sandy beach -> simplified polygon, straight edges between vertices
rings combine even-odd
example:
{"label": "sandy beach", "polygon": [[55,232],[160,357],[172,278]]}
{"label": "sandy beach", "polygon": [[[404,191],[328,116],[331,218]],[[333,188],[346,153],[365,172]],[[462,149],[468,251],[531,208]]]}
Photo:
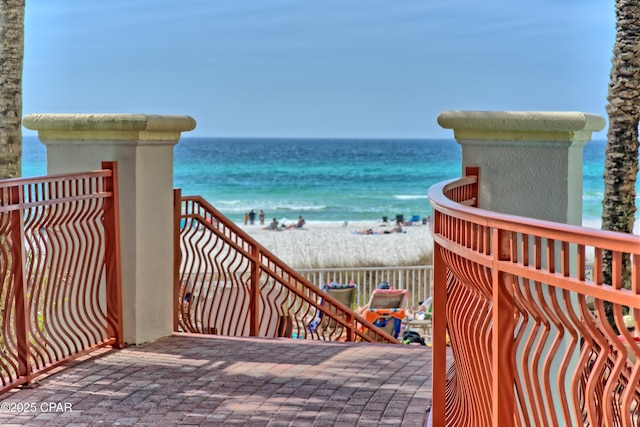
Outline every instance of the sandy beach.
{"label": "sandy beach", "polygon": [[[405,226],[402,233],[383,233],[392,229],[391,224],[385,225],[379,222],[351,222],[347,223],[331,222],[307,222],[302,229],[294,229],[274,231],[265,229],[259,225],[239,225],[249,234],[286,263],[295,268],[341,267],[358,266],[385,266],[414,265],[424,262],[425,257],[432,253],[433,242],[427,225],[417,225]],[[375,234],[365,234],[361,231],[370,229]]]}

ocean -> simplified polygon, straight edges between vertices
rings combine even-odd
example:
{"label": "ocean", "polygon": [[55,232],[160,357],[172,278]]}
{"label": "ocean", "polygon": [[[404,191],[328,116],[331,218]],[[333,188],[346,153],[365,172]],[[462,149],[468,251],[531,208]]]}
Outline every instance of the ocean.
{"label": "ocean", "polygon": [[[400,214],[406,218],[430,216],[432,212],[427,195],[428,188],[435,183],[461,176],[461,147],[452,139],[399,140],[379,139],[347,139],[205,138],[183,137],[175,149],[174,186],[182,189],[183,195],[201,195],[235,222],[243,222],[245,212],[264,210],[267,220],[274,218],[293,221],[301,214],[308,221],[380,221],[383,216],[393,219]],[[604,148],[607,141],[592,141],[584,147],[583,225],[599,228],[603,192]],[[44,145],[34,136],[25,136],[23,144],[23,176],[37,176],[46,174],[46,155]]]}

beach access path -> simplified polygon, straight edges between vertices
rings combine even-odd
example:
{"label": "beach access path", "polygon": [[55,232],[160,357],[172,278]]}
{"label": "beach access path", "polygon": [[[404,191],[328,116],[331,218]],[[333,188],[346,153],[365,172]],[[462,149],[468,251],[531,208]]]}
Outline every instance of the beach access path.
{"label": "beach access path", "polygon": [[121,350],[105,351],[98,357],[84,357],[55,370],[34,388],[12,391],[0,396],[0,426],[116,425],[144,426],[155,425],[240,426],[424,426],[426,414],[431,405],[431,349],[423,346],[364,343],[342,343],[287,339],[242,338],[180,334],[146,344]]}

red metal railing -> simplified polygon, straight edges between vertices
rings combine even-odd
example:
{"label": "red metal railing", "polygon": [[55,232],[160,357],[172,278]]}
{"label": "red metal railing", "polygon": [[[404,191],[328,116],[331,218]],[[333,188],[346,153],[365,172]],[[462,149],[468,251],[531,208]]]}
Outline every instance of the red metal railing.
{"label": "red metal railing", "polygon": [[29,382],[34,378],[65,362],[103,346],[118,346],[122,344],[119,236],[117,182],[117,164],[106,161],[103,165],[104,170],[75,174],[58,175],[28,179],[13,179],[0,181],[0,324],[0,393]]}
{"label": "red metal railing", "polygon": [[174,331],[238,336],[293,337],[304,339],[387,342],[398,343],[395,338],[355,313],[286,265],[203,199],[195,196],[182,197],[180,190],[175,190],[174,198],[175,214],[175,286],[174,297],[177,304],[174,316]]}
{"label": "red metal railing", "polygon": [[[635,331],[640,331],[640,237],[500,214],[476,208],[477,176],[468,176],[431,187],[429,195],[434,211],[432,228],[435,244],[434,262],[433,357],[433,425],[514,426],[561,426],[565,425],[622,426],[638,425],[640,406],[640,348],[624,324],[623,316],[627,310],[634,316]],[[613,260],[613,284],[602,283],[602,260],[604,251],[611,251]],[[630,255],[632,270],[632,290],[622,289],[622,258]],[[612,329],[605,315],[604,301],[612,302],[615,321],[621,337]],[[447,374],[445,344],[447,332],[454,357],[454,366]],[[587,258],[593,258],[593,280],[586,278]]]}

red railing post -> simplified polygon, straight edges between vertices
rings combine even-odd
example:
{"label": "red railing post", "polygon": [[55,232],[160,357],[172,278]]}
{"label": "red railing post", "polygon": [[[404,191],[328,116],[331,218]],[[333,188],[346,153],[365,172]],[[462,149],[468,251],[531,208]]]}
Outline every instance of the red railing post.
{"label": "red railing post", "polygon": [[24,211],[22,207],[23,203],[23,188],[21,184],[10,187],[9,204],[20,207],[10,211],[11,257],[11,264],[13,279],[13,284],[15,291],[15,298],[14,302],[15,306],[16,337],[18,365],[18,376],[24,378],[29,384],[32,377],[32,368],[30,362],[30,347],[29,342],[30,326],[28,304],[27,298],[28,292],[28,285],[25,276],[25,262],[26,258],[24,242]]}
{"label": "red railing post", "polygon": [[352,315],[350,311],[346,311],[345,314],[345,321],[347,325],[349,325],[346,329],[346,334],[345,341],[350,342],[354,341],[354,336],[353,331],[355,328],[355,320]]}
{"label": "red railing post", "polygon": [[[432,370],[432,425],[437,426],[444,426],[446,418],[446,376],[447,366],[446,343],[446,303],[447,299],[446,292],[446,272],[447,268],[442,255],[442,249],[440,245],[434,242],[433,279],[433,308],[432,317],[433,321],[432,330],[433,349]],[[441,214],[437,210],[434,214],[434,233],[439,231],[441,218]]]}
{"label": "red railing post", "polygon": [[182,217],[182,202],[181,189],[174,189],[173,198],[174,215],[173,218],[173,297],[174,304],[173,317],[173,328],[174,332],[178,332],[179,328],[179,315],[182,305],[180,299],[180,270],[182,259],[182,254],[180,240],[180,228]]}
{"label": "red railing post", "polygon": [[104,191],[112,194],[105,199],[104,214],[105,249],[107,303],[107,336],[115,340],[112,346],[120,349],[124,343],[124,329],[122,325],[122,276],[120,248],[120,210],[118,192],[118,162],[102,162],[102,169],[111,170],[111,176],[104,179]]}
{"label": "red railing post", "polygon": [[250,314],[249,319],[250,325],[250,336],[259,336],[260,324],[259,306],[260,298],[260,250],[259,246],[252,244],[250,252],[251,262],[250,283],[250,301],[249,306]]}
{"label": "red railing post", "polygon": [[493,228],[492,233],[492,255],[493,259],[492,274],[492,315],[493,319],[492,344],[492,410],[493,426],[514,425],[515,405],[515,354],[514,295],[512,282],[513,277],[499,270],[499,261],[511,259],[511,233]]}
{"label": "red railing post", "polygon": [[470,166],[465,168],[465,176],[475,176],[477,179],[476,183],[472,187],[472,191],[471,198],[475,200],[473,207],[479,207],[479,181],[480,167],[472,167]]}
{"label": "red railing post", "polygon": [[117,162],[102,162],[102,169],[111,170],[111,176],[104,179],[104,191],[112,194],[105,199],[104,213],[106,280],[107,322],[107,333],[109,338],[114,338],[113,348],[120,348],[124,345],[122,311],[122,290],[121,285],[122,281],[121,264],[120,237],[119,205],[118,184],[118,173]]}

